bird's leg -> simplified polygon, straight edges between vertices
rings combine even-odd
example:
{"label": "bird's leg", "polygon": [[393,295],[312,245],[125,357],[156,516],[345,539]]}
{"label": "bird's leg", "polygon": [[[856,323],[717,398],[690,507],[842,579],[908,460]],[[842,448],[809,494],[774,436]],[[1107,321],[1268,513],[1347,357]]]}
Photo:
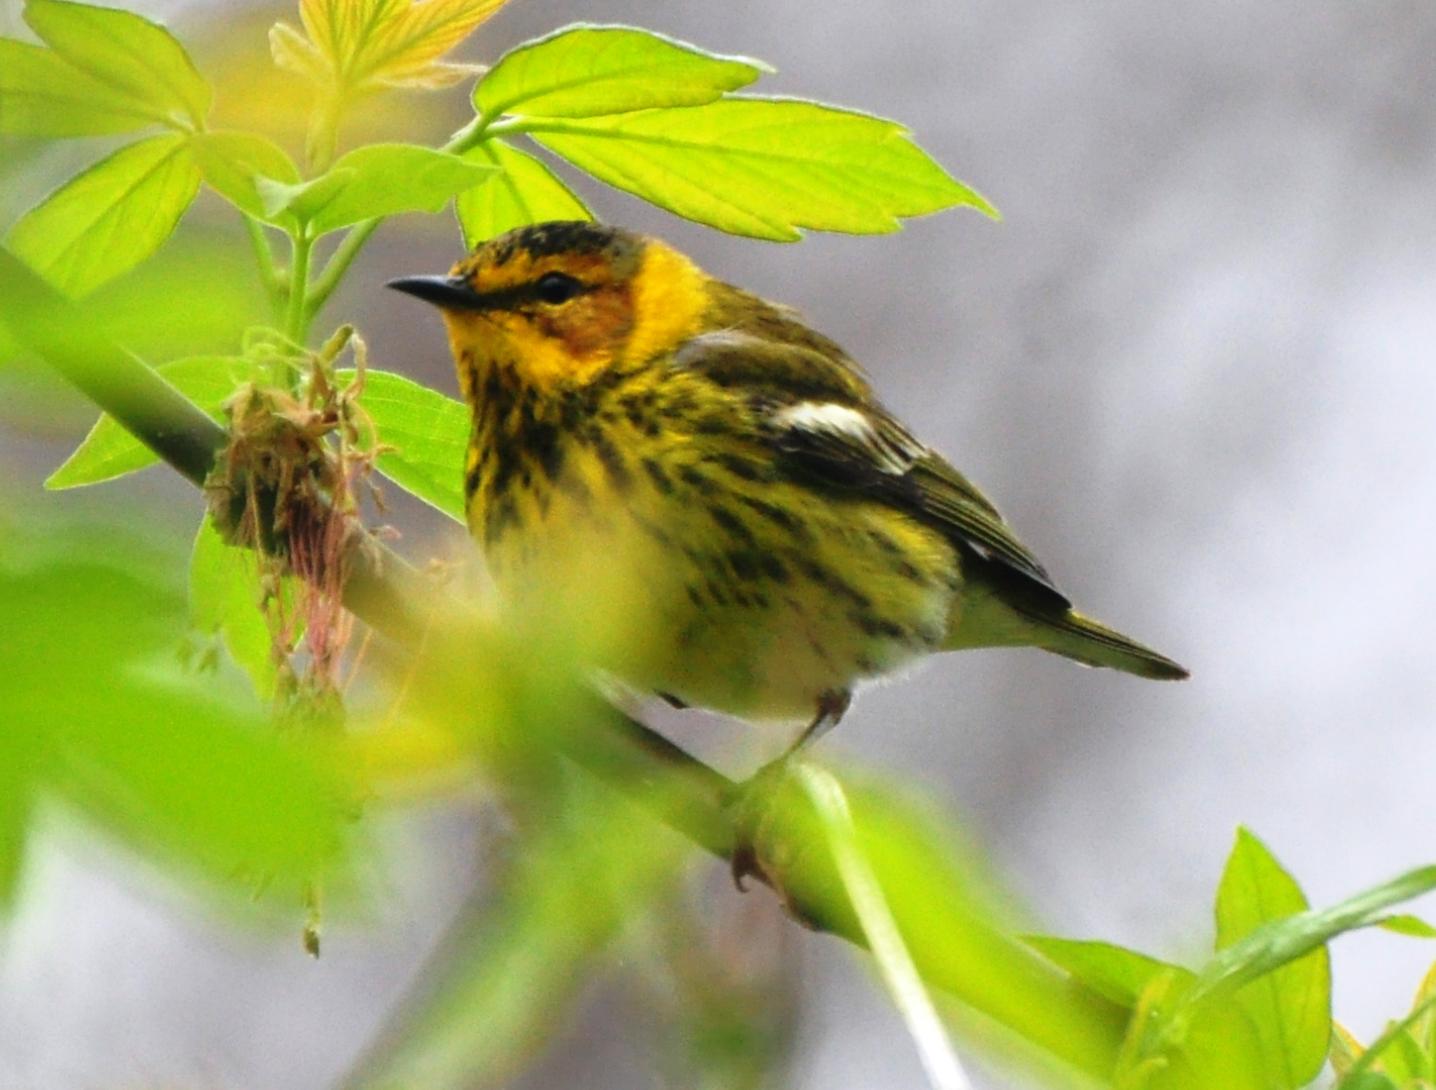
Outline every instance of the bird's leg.
{"label": "bird's leg", "polygon": [[852,690],[826,690],[818,695],[814,717],[778,759],[770,764],[780,764],[796,756],[804,747],[817,740],[840,722],[850,706],[852,698]]}
{"label": "bird's leg", "polygon": [[[746,891],[745,881],[749,876],[772,879],[772,860],[766,868],[757,848],[766,824],[771,817],[773,797],[787,775],[789,764],[803,749],[837,724],[850,706],[852,695],[850,690],[828,690],[818,695],[814,717],[778,758],[767,763],[740,785],[730,805],[737,838],[737,843],[730,861],[733,880],[739,891]],[[770,880],[771,885],[781,894],[781,883]]]}

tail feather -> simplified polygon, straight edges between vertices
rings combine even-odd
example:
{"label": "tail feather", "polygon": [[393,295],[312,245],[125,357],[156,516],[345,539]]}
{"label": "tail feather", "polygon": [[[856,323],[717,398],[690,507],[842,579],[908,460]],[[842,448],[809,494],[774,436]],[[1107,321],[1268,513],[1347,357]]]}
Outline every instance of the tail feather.
{"label": "tail feather", "polygon": [[995,592],[994,587],[971,584],[955,609],[945,648],[952,650],[987,647],[1034,646],[1090,666],[1112,668],[1146,678],[1162,680],[1178,680],[1188,677],[1188,671],[1175,661],[1074,610],[1054,608],[1052,604],[1038,599],[1027,600]]}
{"label": "tail feather", "polygon": [[1082,614],[1070,610],[1062,616],[1044,616],[1033,626],[1036,646],[1091,666],[1112,668],[1147,678],[1159,680],[1179,680],[1189,677],[1188,671],[1178,663],[1124,635]]}

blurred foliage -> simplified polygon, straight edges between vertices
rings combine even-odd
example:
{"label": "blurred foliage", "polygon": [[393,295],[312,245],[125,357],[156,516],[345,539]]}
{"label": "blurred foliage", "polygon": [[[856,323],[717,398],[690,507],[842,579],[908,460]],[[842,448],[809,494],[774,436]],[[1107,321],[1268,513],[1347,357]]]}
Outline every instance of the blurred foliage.
{"label": "blurred foliage", "polygon": [[0,513],[0,625],[7,634],[7,668],[0,676],[0,705],[6,709],[7,728],[0,732],[0,766],[6,781],[0,864],[6,900],[13,894],[28,842],[47,801],[61,802],[116,838],[178,871],[204,876],[210,888],[249,896],[262,879],[297,893],[298,884],[320,873],[341,878],[349,868],[354,832],[344,814],[345,785],[325,760],[294,740],[264,729],[264,712],[251,696],[180,669],[180,639],[185,630],[185,603],[179,565],[118,525],[50,525],[11,502]]}
{"label": "blurred foliage", "polygon": [[[379,805],[476,786],[503,798],[517,831],[504,865],[346,1086],[497,1086],[533,1061],[592,979],[636,971],[664,1026],[661,1062],[675,1086],[743,1088],[771,1084],[792,1045],[793,994],[788,965],[754,958],[746,921],[714,936],[711,906],[691,897],[689,845],[661,827],[714,802],[654,759],[626,765],[606,746],[623,724],[582,678],[597,645],[643,638],[634,617],[575,618],[542,601],[497,632],[465,615],[463,588],[451,583],[417,647],[394,648],[375,635],[348,646],[348,619],[317,605],[331,542],[301,542],[294,525],[260,527],[256,555],[201,521],[188,561],[137,536],[143,518],[62,525],[20,498],[0,505],[0,618],[9,654],[0,687],[0,903],[13,904],[43,815],[57,807],[237,907],[261,887],[310,907],[305,939],[317,950],[318,903],[359,893],[353,874],[370,862],[364,824]],[[368,368],[349,326],[312,351],[313,322],[383,219],[453,206],[467,246],[529,221],[592,215],[542,152],[683,217],[757,239],[796,240],[806,228],[878,234],[945,207],[996,210],[931,159],[900,124],[824,103],[740,94],[770,70],[758,60],[716,53],[639,28],[574,24],[509,50],[486,71],[448,56],[503,0],[301,0],[297,17],[269,28],[270,64],[243,50],[206,50],[204,73],[172,32],[135,12],[57,0],[26,0],[23,17],[37,41],[0,38],[0,211],[7,249],[84,306],[86,319],[145,358],[183,395],[248,441],[267,431],[293,442],[295,477],[350,519],[369,469],[460,522],[468,410],[400,375]],[[1105,942],[1017,935],[1016,913],[948,817],[886,785],[799,776],[775,784],[761,845],[780,899],[797,918],[869,945],[938,1085],[962,1085],[949,1027],[1056,1082],[1156,1090],[1295,1090],[1319,1077],[1328,1056],[1344,1090],[1410,1089],[1436,1081],[1436,983],[1428,976],[1412,1008],[1366,1049],[1331,1020],[1330,940],[1359,926],[1430,938],[1436,928],[1390,908],[1436,887],[1436,868],[1423,868],[1319,911],[1261,840],[1241,830],[1216,893],[1216,947],[1206,964],[1187,967]],[[38,429],[57,395],[25,346],[29,321],[0,286],[0,370],[10,419]],[[157,460],[142,440],[104,415],[46,483],[55,490],[117,479]],[[472,81],[472,110],[443,147],[418,144],[444,115],[425,94]],[[13,195],[47,188],[57,140],[80,142],[90,164],[25,210]],[[323,707],[297,713],[294,679],[319,664],[327,689],[297,691]],[[230,227],[190,215],[203,191]],[[594,557],[572,580],[610,579],[604,560]]]}
{"label": "blurred foliage", "polygon": [[1340,1024],[1334,1026],[1331,1051],[1331,1064],[1346,1090],[1390,1090],[1394,1087],[1406,1090],[1421,1090],[1436,1083],[1436,966],[1432,967],[1420,984],[1409,1011],[1402,1019],[1391,1021],[1377,1040],[1365,1048]]}

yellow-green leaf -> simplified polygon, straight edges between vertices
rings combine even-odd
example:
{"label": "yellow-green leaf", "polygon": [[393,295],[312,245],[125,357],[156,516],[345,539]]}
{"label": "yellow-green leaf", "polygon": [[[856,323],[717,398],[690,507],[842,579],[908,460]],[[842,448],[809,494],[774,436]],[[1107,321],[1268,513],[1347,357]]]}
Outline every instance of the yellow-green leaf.
{"label": "yellow-green leaf", "polygon": [[1045,936],[1027,936],[1024,940],[1083,984],[1108,1000],[1129,1008],[1135,1006],[1143,991],[1158,977],[1168,973],[1179,984],[1189,983],[1193,978],[1191,971],[1132,950],[1102,941],[1074,940]]}
{"label": "yellow-green leaf", "polygon": [[1412,1001],[1412,1012],[1416,1015],[1410,1027],[1410,1032],[1419,1045],[1431,1068],[1430,1074],[1436,1075],[1436,965],[1432,965],[1423,979]]}
{"label": "yellow-green leaf", "polygon": [[1339,1090],[1401,1090],[1397,1083],[1392,1081],[1391,1077],[1380,1071],[1368,1070],[1360,1073],[1351,1079],[1339,1084]]}
{"label": "yellow-green leaf", "polygon": [[[1329,958],[1325,947],[1318,947],[1304,956],[1259,977],[1236,994],[1257,1029],[1267,1070],[1275,1085],[1295,1090],[1313,1079],[1326,1059],[1331,1029]],[[1229,948],[1264,925],[1304,912],[1309,906],[1302,890],[1260,840],[1247,830],[1240,828],[1219,887],[1216,901],[1217,949]]]}
{"label": "yellow-green leaf", "polygon": [[[261,609],[257,558],[254,551],[225,544],[206,516],[197,533],[190,560],[189,577],[190,614],[193,625],[206,635],[218,635],[234,661],[248,674],[258,696],[265,701],[274,696],[277,674],[269,628]],[[292,612],[295,600],[292,576],[281,580],[282,606]]]}
{"label": "yellow-green leaf", "polygon": [[492,117],[507,113],[547,117],[587,117],[655,107],[695,106],[716,100],[726,92],[748,85],[771,68],[750,58],[713,54],[678,40],[634,27],[579,23],[559,29],[548,36],[523,43],[505,54],[475,88],[474,102],[481,115]]}
{"label": "yellow-green leaf", "polygon": [[269,38],[272,59],[277,67],[300,75],[317,83],[323,83],[329,74],[324,56],[310,40],[288,23],[279,22],[270,27]]}
{"label": "yellow-green leaf", "polygon": [[186,138],[178,134],[153,137],[125,147],[74,178],[25,215],[9,232],[8,247],[65,293],[78,297],[134,267],[154,252],[168,238],[197,193],[201,174],[188,150]]}
{"label": "yellow-green leaf", "polygon": [[1436,938],[1436,927],[1424,920],[1412,914],[1395,914],[1375,921],[1375,925],[1390,932],[1416,938]]}
{"label": "yellow-green leaf", "polygon": [[14,901],[23,870],[27,827],[30,822],[33,801],[32,784],[36,774],[30,766],[33,759],[27,739],[14,733],[5,752],[6,761],[0,762],[0,917],[4,914]]}
{"label": "yellow-green leaf", "polygon": [[462,193],[456,198],[455,207],[467,246],[471,248],[481,242],[516,227],[552,220],[587,220],[593,217],[584,202],[541,160],[498,139],[490,139],[465,154],[465,158],[498,168],[497,172],[477,186]]}
{"label": "yellow-green leaf", "polygon": [[[175,865],[173,873],[198,872],[250,899],[254,875],[269,875],[290,888],[319,870],[342,867],[351,827],[341,812],[342,790],[333,769],[325,767],[320,753],[295,746],[269,727],[255,702],[213,682],[181,675],[174,652],[185,618],[177,568],[147,562],[120,527],[76,528],[54,541],[11,523],[0,543],[0,629],[24,636],[7,644],[8,668],[0,674],[0,705],[6,709],[6,729],[0,732],[0,764],[18,784],[21,798],[57,797],[112,836]],[[19,833],[14,809],[0,819],[0,874],[15,868]],[[21,563],[11,564],[19,531]]]}
{"label": "yellow-green leaf", "polygon": [[152,106],[120,94],[67,63],[53,50],[11,39],[0,39],[0,134],[42,137],[71,137],[128,132],[154,125],[164,115]]}
{"label": "yellow-green leaf", "polygon": [[[154,464],[159,458],[109,415],[102,415],[81,444],[45,482],[46,489],[59,490],[111,480]],[[205,357],[182,358],[155,368],[170,384],[216,419],[222,419],[221,403],[252,373],[252,365],[241,357]]]}
{"label": "yellow-green leaf", "polygon": [[435,63],[503,5],[501,0],[301,0],[300,9],[305,35],[284,23],[276,24],[270,36],[277,63],[325,84],[341,95],[377,86],[422,84],[434,78]]}
{"label": "yellow-green leaf", "polygon": [[27,0],[25,20],[37,34],[69,63],[132,99],[151,104],[167,116],[186,119],[191,126],[201,126],[212,104],[212,91],[176,38],[165,28],[133,12],[59,0]]}
{"label": "yellow-green leaf", "polygon": [[807,101],[734,97],[691,108],[646,110],[598,118],[525,121],[524,128],[542,145],[598,178],[677,214],[732,233],[780,241],[797,240],[801,228],[861,233],[897,231],[900,219],[965,205],[995,216],[995,210],[976,191],[951,177],[910,139],[908,132],[895,122]]}
{"label": "yellow-green leaf", "polygon": [[[463,470],[471,422],[470,412],[464,404],[397,374],[367,370],[360,403],[372,419],[380,442],[395,449],[380,455],[375,464],[379,472],[405,490],[459,522],[464,523]],[[339,371],[338,378],[343,384],[354,381],[353,370]]]}
{"label": "yellow-green leaf", "polygon": [[252,133],[222,130],[197,134],[190,140],[193,154],[206,183],[243,211],[260,218],[266,215],[265,203],[257,187],[258,179],[269,179],[290,186],[299,182],[299,170],[285,151],[268,138]]}
{"label": "yellow-green leaf", "polygon": [[1329,1058],[1333,1069],[1338,1078],[1345,1078],[1352,1066],[1366,1049],[1341,1023],[1333,1021]]}
{"label": "yellow-green leaf", "polygon": [[469,161],[459,156],[415,145],[379,144],[358,148],[341,157],[326,175],[298,186],[261,181],[258,186],[268,220],[279,222],[288,215],[307,225],[315,236],[368,219],[415,211],[438,212],[457,194],[478,184],[497,169],[491,165]]}

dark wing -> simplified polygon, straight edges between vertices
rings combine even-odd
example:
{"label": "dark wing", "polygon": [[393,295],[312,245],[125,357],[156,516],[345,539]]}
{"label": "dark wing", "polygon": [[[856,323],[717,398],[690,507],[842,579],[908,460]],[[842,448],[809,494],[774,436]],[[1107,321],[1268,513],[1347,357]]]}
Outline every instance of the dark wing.
{"label": "dark wing", "polygon": [[792,329],[807,333],[815,345],[767,336],[760,336],[736,329],[703,334],[687,340],[676,351],[672,366],[700,374],[715,384],[753,399],[785,404],[808,399],[836,401],[843,404],[860,404],[872,400],[872,393],[855,364],[832,343],[818,338],[798,322],[789,322]]}
{"label": "dark wing", "polygon": [[858,407],[802,401],[772,413],[776,445],[792,470],[827,485],[862,493],[885,502],[942,531],[950,539],[1040,588],[1054,604],[1069,605],[1037,558],[1016,537],[987,498],[955,468],[918,441],[882,409],[871,406]]}
{"label": "dark wing", "polygon": [[941,531],[958,545],[1016,575],[1056,607],[1069,605],[1037,558],[1017,539],[990,501],[966,477],[923,444],[878,404],[851,361],[790,343],[775,343],[737,331],[704,335],[689,341],[674,358],[677,365],[706,375],[713,383],[743,392],[760,418],[761,435],[773,446],[779,471],[840,493],[861,494],[886,503]]}

